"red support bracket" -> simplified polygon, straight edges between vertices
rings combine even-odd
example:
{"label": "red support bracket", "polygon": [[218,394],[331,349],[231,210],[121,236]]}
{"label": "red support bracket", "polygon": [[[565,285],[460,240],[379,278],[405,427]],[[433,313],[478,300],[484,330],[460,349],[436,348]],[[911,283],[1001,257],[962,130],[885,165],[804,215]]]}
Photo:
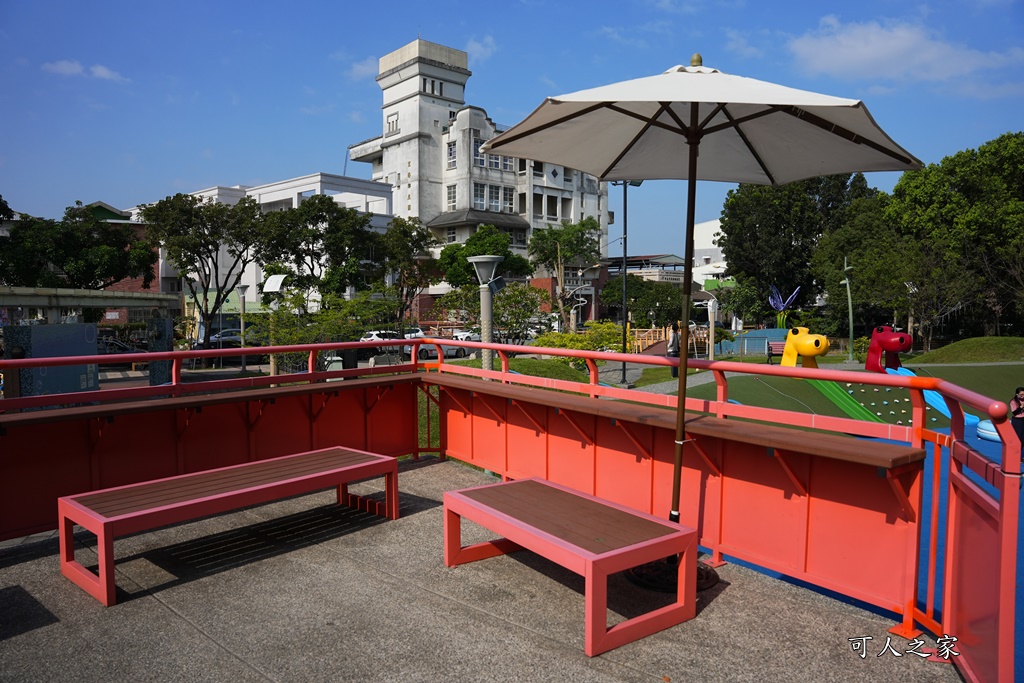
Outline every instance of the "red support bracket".
{"label": "red support bracket", "polygon": [[719,467],[710,457],[700,445],[696,439],[691,434],[686,434],[687,441],[701,457],[715,476],[717,477],[721,477],[722,473]]}
{"label": "red support bracket", "polygon": [[805,485],[799,480],[781,452],[777,449],[769,447],[768,451],[775,458],[796,488],[802,497],[807,497],[808,493]]}
{"label": "red support bracket", "polygon": [[255,402],[251,402],[247,405],[251,406],[254,403],[258,403],[258,408],[254,418],[249,418],[249,426],[250,430],[256,426],[263,416],[267,405],[275,403],[276,399],[270,398],[272,399],[260,400]]}
{"label": "red support bracket", "polygon": [[518,406],[522,412],[527,418],[541,434],[546,433],[547,430],[539,423],[527,409],[525,405],[513,399],[509,399],[509,403]]}
{"label": "red support bracket", "polygon": [[644,444],[643,445],[624,422],[613,419],[611,421],[613,426],[618,426],[626,435],[641,453],[649,458],[653,459],[653,455],[650,450]]}
{"label": "red support bracket", "polygon": [[371,401],[367,401],[366,413],[368,416],[378,404],[385,394],[392,390],[392,385],[386,385],[382,387],[378,386],[377,389],[377,396]]}
{"label": "red support bracket", "polygon": [[554,413],[563,415],[570,424],[570,425],[574,427],[588,445],[594,445],[594,440],[571,415],[570,413],[559,410],[561,409],[556,408]]}
{"label": "red support bracket", "polygon": [[338,390],[330,393],[320,394],[320,403],[318,407],[312,409],[311,417],[313,421],[317,420],[329,402],[331,398],[335,397],[339,395]]}
{"label": "red support bracket", "polygon": [[504,416],[500,414],[488,403],[484,394],[481,394],[477,396],[478,401],[492,414],[499,423],[505,422],[506,421]]}
{"label": "red support bracket", "polygon": [[906,471],[907,467],[898,467],[885,470],[886,478],[903,512],[905,518],[907,522],[912,523],[916,522],[916,515],[912,504],[902,482],[899,477]]}
{"label": "red support bracket", "polygon": [[193,415],[201,413],[201,407],[190,407],[177,411],[178,421],[178,435],[179,439],[183,436],[191,421]]}
{"label": "red support bracket", "polygon": [[426,384],[421,383],[419,386],[420,390],[426,395],[427,399],[435,404],[435,405],[440,406],[439,398],[434,395],[431,391],[431,386]]}
{"label": "red support bracket", "polygon": [[[471,415],[473,411],[468,407],[461,401],[459,399],[455,391],[449,388],[445,387],[445,391],[452,401],[456,403],[465,413]],[[470,392],[470,396],[472,399],[472,392]]]}

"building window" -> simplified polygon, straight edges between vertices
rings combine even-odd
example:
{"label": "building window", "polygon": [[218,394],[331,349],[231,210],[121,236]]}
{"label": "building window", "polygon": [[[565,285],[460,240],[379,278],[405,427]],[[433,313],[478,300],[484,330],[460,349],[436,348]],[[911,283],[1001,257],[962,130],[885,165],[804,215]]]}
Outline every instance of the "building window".
{"label": "building window", "polygon": [[514,171],[514,161],[512,157],[502,156],[502,171]]}
{"label": "building window", "polygon": [[501,186],[489,186],[488,205],[489,211],[498,212],[501,210]]}
{"label": "building window", "polygon": [[501,155],[489,155],[489,164],[490,168],[495,169],[501,169]]}
{"label": "building window", "polygon": [[447,169],[456,169],[456,142],[447,142]]}
{"label": "building window", "polygon": [[443,81],[439,81],[438,84],[438,93],[436,93],[440,96],[444,96],[443,87]]}
{"label": "building window", "polygon": [[473,183],[473,209],[486,210],[486,185],[479,183]]}
{"label": "building window", "polygon": [[446,187],[447,193],[447,211],[451,212],[456,210],[457,206],[457,202],[456,185],[450,185]]}
{"label": "building window", "polygon": [[387,116],[387,134],[389,135],[394,134],[399,132],[399,122],[398,113],[392,113]]}
{"label": "building window", "polygon": [[543,162],[533,161],[533,169],[532,173],[534,177],[544,177],[544,166]]}
{"label": "building window", "polygon": [[514,213],[514,205],[515,189],[511,187],[502,187],[502,197],[503,211],[509,213]]}
{"label": "building window", "polygon": [[473,143],[474,165],[481,167],[485,167],[486,163],[486,155],[481,152],[481,147],[484,142],[482,139],[474,138]]}
{"label": "building window", "polygon": [[456,242],[456,227],[447,227],[447,243],[452,243]]}

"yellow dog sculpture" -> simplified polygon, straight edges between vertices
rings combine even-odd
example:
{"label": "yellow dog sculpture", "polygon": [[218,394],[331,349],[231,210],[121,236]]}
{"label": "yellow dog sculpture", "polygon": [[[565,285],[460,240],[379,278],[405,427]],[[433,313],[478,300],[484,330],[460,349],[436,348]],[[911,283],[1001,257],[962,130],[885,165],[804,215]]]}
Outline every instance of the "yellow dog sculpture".
{"label": "yellow dog sculpture", "polygon": [[782,366],[796,367],[798,356],[802,359],[802,366],[806,368],[818,368],[815,357],[827,354],[830,347],[827,337],[819,334],[810,334],[807,327],[793,327],[786,338],[786,342],[781,362]]}

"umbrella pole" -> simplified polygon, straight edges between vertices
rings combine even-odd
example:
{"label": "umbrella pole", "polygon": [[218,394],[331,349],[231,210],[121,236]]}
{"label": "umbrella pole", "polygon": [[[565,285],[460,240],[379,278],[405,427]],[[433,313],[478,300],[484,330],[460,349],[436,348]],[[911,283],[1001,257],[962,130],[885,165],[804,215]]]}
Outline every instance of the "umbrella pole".
{"label": "umbrella pole", "polygon": [[[671,506],[669,520],[677,524],[681,518],[679,513],[683,449],[685,441],[685,408],[687,384],[687,365],[689,338],[689,314],[692,297],[692,273],[694,253],[694,237],[697,164],[700,138],[697,133],[698,123],[698,106],[695,102],[691,107],[691,119],[689,147],[686,226],[684,260],[683,306],[682,311],[678,381],[678,390]],[[626,572],[627,578],[638,585],[654,590],[672,593],[676,592],[679,556],[670,556],[664,561],[642,565]],[[697,564],[697,590],[706,590],[718,583],[719,578],[714,568],[698,559]]]}

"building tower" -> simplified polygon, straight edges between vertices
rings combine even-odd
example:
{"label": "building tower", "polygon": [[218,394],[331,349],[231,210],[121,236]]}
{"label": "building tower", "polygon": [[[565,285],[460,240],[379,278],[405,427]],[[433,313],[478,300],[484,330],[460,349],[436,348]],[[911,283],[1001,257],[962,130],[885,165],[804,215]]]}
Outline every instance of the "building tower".
{"label": "building tower", "polygon": [[[608,227],[607,188],[594,177],[557,165],[481,153],[480,146],[508,127],[494,123],[483,109],[465,104],[465,86],[470,74],[466,52],[418,39],[380,59],[377,80],[383,92],[383,135],[349,146],[350,159],[372,164],[371,178],[392,185],[394,216],[419,218],[443,244],[462,243],[482,225],[490,224],[510,235],[513,249],[524,255],[532,230],[593,216],[601,223],[601,248],[606,252]],[[593,300],[594,288],[585,285],[578,293]],[[567,278],[566,287],[579,288],[585,282]],[[590,305],[587,317],[593,317],[594,306]]]}

